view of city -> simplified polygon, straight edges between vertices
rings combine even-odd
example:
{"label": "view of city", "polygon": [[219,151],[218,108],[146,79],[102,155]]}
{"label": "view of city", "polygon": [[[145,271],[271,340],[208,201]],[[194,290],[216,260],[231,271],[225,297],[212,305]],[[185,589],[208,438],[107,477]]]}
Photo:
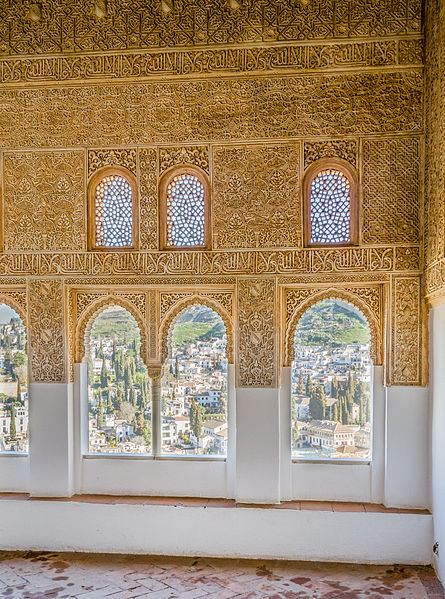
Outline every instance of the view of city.
{"label": "view of city", "polygon": [[305,312],[297,327],[295,335],[295,357],[292,369],[292,456],[296,459],[354,459],[369,460],[371,456],[371,418],[370,379],[371,365],[369,352],[370,346],[370,334],[366,319],[352,306],[339,300],[320,301]]}
{"label": "view of city", "polygon": [[0,308],[0,452],[10,451],[17,452],[28,452],[28,387],[26,343],[26,332],[25,327],[19,315],[9,306],[2,304]]}
{"label": "view of city", "polygon": [[[213,310],[204,306],[194,306],[181,315],[174,323],[171,338],[171,354],[164,366],[162,382],[162,453],[184,455],[225,455],[227,451],[227,362],[225,356],[225,330],[223,322]],[[95,453],[151,453],[151,383],[140,355],[140,332],[136,321],[125,309],[114,306],[105,310],[95,319],[90,336],[90,354],[88,360],[89,446],[89,451]]]}
{"label": "view of city", "polygon": [[216,312],[206,306],[195,306],[190,308],[176,320],[172,334],[171,354],[165,367],[162,382],[162,452],[168,454],[226,455],[228,430],[227,419],[227,362],[225,354],[226,336],[223,321]]}
{"label": "view of city", "polygon": [[96,317],[91,330],[90,339],[90,354],[88,360],[89,447],[89,452],[112,453],[151,453],[151,421],[150,380],[145,366],[140,356],[140,332],[136,321],[130,313],[118,306],[111,306]]}

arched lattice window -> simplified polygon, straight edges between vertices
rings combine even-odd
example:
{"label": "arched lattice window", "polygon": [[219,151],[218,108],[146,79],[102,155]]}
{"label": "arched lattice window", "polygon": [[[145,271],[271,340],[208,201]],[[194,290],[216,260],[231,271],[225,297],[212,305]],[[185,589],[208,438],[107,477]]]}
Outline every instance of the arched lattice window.
{"label": "arched lattice window", "polygon": [[306,172],[304,182],[304,221],[305,245],[319,246],[328,245],[349,245],[356,244],[358,240],[358,213],[356,187],[356,175],[354,170],[346,161],[326,159],[316,162]]}
{"label": "arched lattice window", "polygon": [[119,167],[107,167],[97,172],[90,181],[89,186],[89,249],[112,248],[137,248],[137,212],[136,208],[137,198],[135,178],[129,170]]}
{"label": "arched lattice window", "polygon": [[173,169],[164,175],[160,187],[161,242],[161,247],[165,249],[186,248],[210,248],[210,224],[209,187],[206,175],[194,167],[182,167]]}

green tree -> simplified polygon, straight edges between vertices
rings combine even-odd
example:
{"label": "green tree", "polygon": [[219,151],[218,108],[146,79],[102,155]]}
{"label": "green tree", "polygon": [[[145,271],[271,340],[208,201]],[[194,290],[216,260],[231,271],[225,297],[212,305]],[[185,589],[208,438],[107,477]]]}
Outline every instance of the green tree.
{"label": "green tree", "polygon": [[97,417],[97,426],[99,429],[102,428],[103,424],[103,406],[102,402],[101,393],[98,394],[99,402],[98,400]]}
{"label": "green tree", "polygon": [[331,393],[330,393],[332,398],[336,398],[338,397],[339,387],[338,379],[335,377],[334,377],[331,382]]}
{"label": "green tree", "polygon": [[130,388],[129,399],[130,403],[136,408],[137,404],[137,398],[136,393],[134,387],[132,387]]}
{"label": "green tree", "polygon": [[100,382],[102,389],[106,389],[108,387],[109,377],[108,368],[107,370],[106,362],[105,358],[103,358],[100,376]]}
{"label": "green tree", "polygon": [[91,355],[88,357],[87,366],[87,374],[88,384],[90,387],[94,386],[94,370],[93,363]]}
{"label": "green tree", "polygon": [[174,374],[176,379],[179,379],[179,361],[178,356],[176,353],[175,361],[175,365]]}
{"label": "green tree", "polygon": [[113,411],[113,407],[111,394],[111,390],[110,386],[108,386],[107,391],[107,411],[108,413],[112,413]]}
{"label": "green tree", "polygon": [[311,397],[313,389],[313,383],[311,378],[310,375],[308,375],[306,380],[306,384],[305,391],[307,397]]}
{"label": "green tree", "polygon": [[333,420],[339,422],[338,402],[339,401],[336,401],[333,405]]}
{"label": "green tree", "polygon": [[299,373],[298,383],[297,390],[298,394],[303,395],[305,392],[305,386],[304,381],[303,370],[304,369],[300,368]]}
{"label": "green tree", "polygon": [[15,411],[15,404],[14,400],[11,404],[10,409],[10,434],[11,438],[15,438],[16,436],[16,432]]}
{"label": "green tree", "polygon": [[325,418],[326,406],[326,398],[324,388],[319,383],[313,390],[310,397],[309,408],[312,419],[321,420]]}
{"label": "green tree", "polygon": [[21,386],[20,379],[18,379],[17,382],[17,400],[21,405]]}

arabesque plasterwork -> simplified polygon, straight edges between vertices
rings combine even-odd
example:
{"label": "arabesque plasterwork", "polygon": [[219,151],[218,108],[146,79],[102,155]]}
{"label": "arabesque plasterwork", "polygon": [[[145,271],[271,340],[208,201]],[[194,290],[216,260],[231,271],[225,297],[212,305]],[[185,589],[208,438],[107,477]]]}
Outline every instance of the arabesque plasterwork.
{"label": "arabesque plasterwork", "polygon": [[6,56],[46,54],[51,55],[75,55],[79,53],[133,50],[150,48],[233,46],[249,43],[262,44],[291,41],[394,37],[421,33],[421,0],[384,0],[377,5],[371,0],[362,0],[353,3],[344,0],[320,6],[311,2],[290,2],[283,0],[276,2],[249,0],[231,4],[221,0],[216,0],[211,6],[200,0],[178,0],[166,8],[155,0],[116,0],[112,2],[85,2],[77,0],[62,3],[51,0],[41,3],[30,3],[25,0],[18,0],[0,14],[0,55]]}
{"label": "arabesque plasterwork", "polygon": [[159,150],[159,172],[162,173],[171,168],[178,165],[192,165],[197,166],[207,173],[209,173],[209,146],[179,146],[177,147],[161,147]]}
{"label": "arabesque plasterwork", "polygon": [[278,383],[277,370],[277,353],[276,338],[277,324],[276,288],[274,279],[240,279],[238,283],[238,305],[237,309],[238,325],[237,382],[238,387],[276,387]]}
{"label": "arabesque plasterwork", "polygon": [[28,286],[28,313],[29,319],[28,323],[29,331],[28,335],[30,351],[30,373],[32,382],[66,382],[67,376],[67,362],[65,348],[65,301],[63,285],[61,279],[30,279]]}
{"label": "arabesque plasterwork", "polygon": [[[218,311],[226,326],[228,361],[236,364],[238,387],[276,387],[279,383],[279,364],[291,363],[290,328],[302,308],[330,292],[360,309],[370,323],[374,364],[385,363],[389,384],[422,384],[425,359],[420,277],[423,272],[423,156],[424,114],[423,39],[420,0],[382,0],[378,7],[372,0],[326,2],[250,0],[215,0],[211,7],[200,0],[166,2],[136,0],[44,2],[16,1],[0,14],[0,184],[4,213],[0,259],[0,301],[7,300],[28,320],[32,379],[41,382],[63,382],[72,377],[74,362],[83,359],[92,321],[107,306],[117,302],[132,313],[141,329],[142,356],[158,385],[173,322],[188,306],[200,301]],[[361,240],[357,247],[303,248],[301,178],[309,165],[322,158],[342,158],[357,169],[360,191]],[[210,178],[212,249],[159,251],[159,181],[168,168],[189,164],[201,168]],[[86,186],[93,173],[106,166],[125,167],[135,175],[139,206],[139,251],[87,251]],[[427,130],[431,151],[427,156],[425,239],[425,292],[432,296],[445,290],[444,170],[436,157],[443,155],[444,141],[428,124],[437,121],[444,103],[437,42],[429,42],[427,50],[431,55]],[[277,289],[287,289],[287,301],[280,307]]]}
{"label": "arabesque plasterwork", "polygon": [[394,385],[419,385],[423,384],[425,364],[422,363],[422,355],[424,351],[422,304],[420,279],[411,277],[399,277],[394,279],[392,293],[392,314],[393,318],[392,333],[391,380]]}
{"label": "arabesque plasterwork", "polygon": [[362,237],[363,243],[419,243],[421,233],[421,211],[422,207],[421,194],[421,142],[416,136],[362,141],[362,174],[363,216]]}
{"label": "arabesque plasterwork", "polygon": [[106,149],[94,149],[88,150],[88,177],[90,177],[98,170],[106,166],[117,166],[124,167],[135,175],[137,174],[137,148],[120,148],[114,149],[108,148]]}
{"label": "arabesque plasterwork", "polygon": [[3,173],[4,191],[3,195],[4,225],[4,249],[8,251],[39,251],[84,250],[86,246],[85,215],[84,210],[84,164],[82,151],[60,151],[5,153],[3,159]]}
{"label": "arabesque plasterwork", "polygon": [[351,139],[349,140],[336,140],[314,141],[304,141],[304,169],[308,168],[313,163],[323,158],[341,158],[356,168],[358,165],[358,140]]}
{"label": "arabesque plasterwork", "polygon": [[[423,77],[420,69],[403,69],[397,72],[344,73],[282,76],[232,79],[204,79],[195,81],[141,82],[123,85],[108,83],[87,86],[35,87],[28,89],[0,89],[0,103],[2,110],[0,144],[6,148],[75,147],[109,147],[162,144],[238,142],[271,139],[289,140],[299,137],[390,134],[394,132],[423,133]],[[350,97],[355,97],[352,113]]]}
{"label": "arabesque plasterwork", "polygon": [[310,248],[300,248],[285,250],[185,251],[168,252],[105,251],[97,252],[44,253],[0,253],[0,276],[84,276],[149,275],[196,276],[203,275],[232,276],[236,275],[273,274],[289,275],[312,273],[316,274],[331,273],[389,272],[420,271],[419,246],[381,246],[377,247]]}
{"label": "arabesque plasterwork", "polygon": [[316,71],[329,71],[350,68],[362,69],[386,66],[418,66],[422,64],[423,45],[422,38],[411,39],[368,41],[338,41],[334,44],[320,44],[295,43],[265,47],[227,48],[204,48],[184,50],[148,50],[140,52],[131,51],[126,54],[110,52],[103,54],[50,57],[0,58],[0,83],[6,86],[27,83],[40,83],[42,79],[53,84],[62,84],[70,82],[106,80],[124,82],[132,79],[149,80],[167,76],[184,78],[227,75],[234,76],[253,74]]}
{"label": "arabesque plasterwork", "polygon": [[215,248],[299,247],[302,243],[302,232],[300,203],[298,195],[299,186],[298,173],[298,166],[300,162],[300,144],[288,145],[268,145],[253,145],[238,147],[215,147],[213,153],[213,202],[214,228],[213,239]]}

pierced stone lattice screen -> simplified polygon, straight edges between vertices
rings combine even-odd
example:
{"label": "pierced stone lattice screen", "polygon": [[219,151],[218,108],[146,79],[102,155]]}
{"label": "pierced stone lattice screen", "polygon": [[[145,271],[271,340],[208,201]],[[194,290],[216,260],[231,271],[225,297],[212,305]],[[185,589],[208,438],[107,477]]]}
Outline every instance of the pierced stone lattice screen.
{"label": "pierced stone lattice screen", "polygon": [[351,213],[350,190],[350,183],[347,177],[340,171],[332,168],[321,170],[311,183],[310,202],[311,243],[338,243],[350,241],[350,221]]}
{"label": "pierced stone lattice screen", "polygon": [[174,177],[167,186],[166,210],[167,218],[167,245],[172,246],[201,246],[205,244],[205,209],[204,186],[197,176],[185,173]]}
{"label": "pierced stone lattice screen", "polygon": [[110,175],[103,178],[97,186],[95,195],[96,227],[96,245],[108,247],[123,247],[132,245],[133,212],[132,189],[128,181],[120,175]]}

